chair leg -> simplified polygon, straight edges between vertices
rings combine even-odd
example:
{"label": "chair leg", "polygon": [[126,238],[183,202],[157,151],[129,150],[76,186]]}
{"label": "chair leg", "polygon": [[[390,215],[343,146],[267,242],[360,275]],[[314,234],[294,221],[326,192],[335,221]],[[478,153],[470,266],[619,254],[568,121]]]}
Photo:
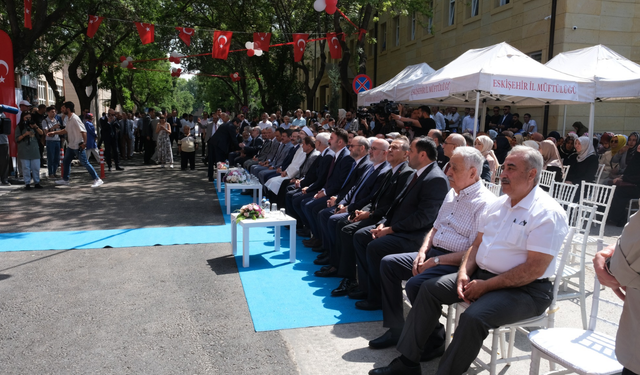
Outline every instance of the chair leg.
{"label": "chair leg", "polygon": [[445,350],[447,349],[451,341],[453,332],[454,332],[455,326],[454,328],[455,321],[453,315],[456,313],[455,304],[453,304],[448,306],[446,322],[445,335]]}
{"label": "chair leg", "polygon": [[538,375],[539,373],[540,361],[540,352],[534,347],[532,347],[530,363],[530,366],[529,375]]}
{"label": "chair leg", "polygon": [[580,298],[579,296],[580,301],[581,317],[584,331],[585,330],[587,330],[588,322],[587,323],[586,302],[585,279],[585,272],[584,267],[579,277],[580,287],[579,285],[580,293]]}
{"label": "chair leg", "polygon": [[499,332],[499,328],[497,328],[493,330],[493,337],[491,351],[491,359],[489,365],[489,367],[490,375],[494,375],[496,374],[496,370],[497,352],[498,342],[500,339],[501,333]]}
{"label": "chair leg", "polygon": [[[512,358],[514,343],[515,343],[516,329],[517,328],[511,328],[509,334],[509,340],[508,353],[507,358]],[[506,365],[511,365],[511,361],[510,361],[506,363],[508,364]]]}

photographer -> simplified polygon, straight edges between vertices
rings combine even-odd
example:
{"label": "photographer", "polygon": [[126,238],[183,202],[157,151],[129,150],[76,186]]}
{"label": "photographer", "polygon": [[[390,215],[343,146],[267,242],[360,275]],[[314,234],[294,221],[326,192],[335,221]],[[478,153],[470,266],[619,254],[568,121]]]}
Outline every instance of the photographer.
{"label": "photographer", "polygon": [[18,157],[21,163],[26,190],[32,189],[30,185],[32,176],[35,184],[35,188],[43,188],[40,184],[40,155],[38,143],[38,139],[35,134],[42,136],[44,133],[32,119],[32,113],[26,112],[22,114],[20,122],[16,128],[15,133],[15,138],[18,148]]}
{"label": "photographer", "polygon": [[59,185],[69,185],[71,161],[77,156],[80,162],[87,170],[94,181],[91,187],[98,187],[104,183],[98,176],[94,169],[88,161],[85,150],[86,146],[87,138],[86,128],[81,120],[74,112],[75,106],[73,102],[65,102],[61,108],[61,112],[65,114],[65,129],[50,132],[46,135],[50,136],[68,134],[68,145],[63,162],[63,179],[55,181]]}
{"label": "photographer", "polygon": [[[59,177],[56,175],[60,160],[60,150],[61,146],[59,134],[52,137],[47,136],[46,141],[48,176],[51,177]],[[42,120],[42,128],[45,133],[61,129],[61,125],[56,118],[56,111],[54,106],[46,108],[47,117]]]}
{"label": "photographer", "polygon": [[[420,112],[420,116],[418,119],[414,119],[400,116],[396,114],[392,114],[391,118],[408,124],[414,132],[414,137],[416,138],[420,137],[427,136],[430,129],[436,129],[436,125],[435,121],[431,117],[431,110],[427,105],[419,107]],[[400,112],[402,112],[402,105],[398,105]]]}

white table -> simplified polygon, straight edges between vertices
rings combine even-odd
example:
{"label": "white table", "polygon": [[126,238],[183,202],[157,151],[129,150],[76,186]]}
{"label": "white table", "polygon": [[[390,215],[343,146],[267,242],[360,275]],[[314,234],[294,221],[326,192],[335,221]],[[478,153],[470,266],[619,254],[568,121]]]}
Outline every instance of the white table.
{"label": "white table", "polygon": [[[273,213],[269,212],[264,219],[258,219],[256,220],[248,219],[240,221],[239,224],[243,229],[243,267],[249,267],[249,229],[256,227],[269,227],[273,226],[275,230],[275,250],[280,252],[280,244],[281,226],[290,226],[290,263],[294,263],[296,259],[296,219],[290,216],[285,215],[278,211]],[[238,253],[237,244],[237,226],[236,219],[239,213],[235,213],[230,216],[232,221],[231,234],[232,251],[235,256]]]}
{"label": "white table", "polygon": [[[257,181],[252,180],[249,184],[239,183],[225,183],[225,202],[227,210],[227,215],[231,214],[230,199],[230,194],[231,190],[236,189],[249,189],[253,190],[253,195],[254,203],[260,203],[262,199],[262,185]],[[256,202],[256,192],[258,197]]]}
{"label": "white table", "polygon": [[221,189],[221,183],[223,175],[227,174],[229,170],[227,169],[217,169],[217,177],[216,181],[217,191],[219,192],[223,191]]}

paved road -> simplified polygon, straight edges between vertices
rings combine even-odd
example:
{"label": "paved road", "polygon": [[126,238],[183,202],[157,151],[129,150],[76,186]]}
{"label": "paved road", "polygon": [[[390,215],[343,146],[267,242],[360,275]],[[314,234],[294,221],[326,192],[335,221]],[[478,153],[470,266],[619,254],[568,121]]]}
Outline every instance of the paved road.
{"label": "paved road", "polygon": [[[373,322],[255,333],[229,244],[202,244],[158,247],[0,253],[0,374],[184,374],[365,374],[373,367],[384,365],[399,354],[393,348],[377,351],[367,349],[367,342],[384,332],[380,322]],[[123,163],[127,171],[108,174],[102,187],[91,190],[87,173],[76,166],[73,171],[74,185],[64,189],[46,181],[44,190],[27,192],[17,188],[2,190],[0,197],[1,232],[205,225],[222,224],[222,216],[212,184],[208,183],[202,164],[194,173],[140,165],[139,160]],[[578,308],[573,301],[562,301],[557,321],[558,326],[580,326]],[[519,374],[528,373],[528,361],[513,363],[504,373]],[[515,352],[526,352],[530,349],[525,336],[518,334]],[[432,373],[438,365],[437,361],[423,364],[423,373]],[[619,228],[607,228],[607,236],[619,234]],[[485,373],[472,366],[469,374]],[[592,289],[592,279],[588,277],[588,290]],[[615,319],[615,311],[606,313]]]}

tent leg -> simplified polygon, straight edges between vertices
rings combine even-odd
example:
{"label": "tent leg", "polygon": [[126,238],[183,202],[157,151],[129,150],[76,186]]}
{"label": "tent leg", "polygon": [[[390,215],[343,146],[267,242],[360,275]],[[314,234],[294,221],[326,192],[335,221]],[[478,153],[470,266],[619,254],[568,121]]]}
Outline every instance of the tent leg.
{"label": "tent leg", "polygon": [[588,128],[589,136],[592,137],[594,136],[594,120],[595,106],[595,102],[591,102],[593,103],[590,103],[589,122]]}
{"label": "tent leg", "polygon": [[473,138],[475,139],[477,134],[478,124],[479,104],[480,95],[480,91],[476,91],[475,111],[474,120]]}
{"label": "tent leg", "polygon": [[563,130],[561,134],[562,137],[565,137],[566,135],[566,125],[567,109],[567,105],[564,105],[564,109],[563,124]]}

